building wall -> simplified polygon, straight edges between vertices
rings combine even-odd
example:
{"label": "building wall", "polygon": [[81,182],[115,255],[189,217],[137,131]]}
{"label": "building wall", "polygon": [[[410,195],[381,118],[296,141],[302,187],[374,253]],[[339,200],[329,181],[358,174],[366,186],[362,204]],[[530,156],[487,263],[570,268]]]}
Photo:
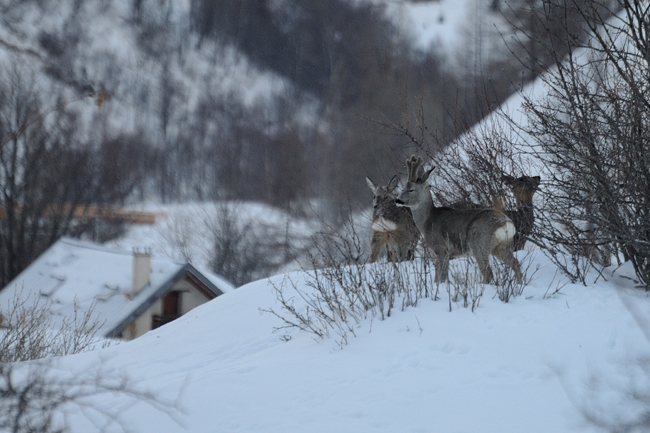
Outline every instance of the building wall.
{"label": "building wall", "polygon": [[[194,308],[210,300],[210,299],[197,289],[187,280],[181,279],[172,286],[170,291],[181,291],[180,304],[181,314],[183,315],[190,311]],[[151,330],[152,321],[153,315],[162,315],[162,300],[159,298],[140,316],[136,319],[132,325],[127,327],[123,333],[123,339],[130,340],[140,336]]]}

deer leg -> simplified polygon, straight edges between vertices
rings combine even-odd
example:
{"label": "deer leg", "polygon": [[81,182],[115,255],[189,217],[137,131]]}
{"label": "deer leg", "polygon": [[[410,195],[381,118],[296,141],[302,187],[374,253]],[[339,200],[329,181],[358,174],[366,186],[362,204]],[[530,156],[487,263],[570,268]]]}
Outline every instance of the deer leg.
{"label": "deer leg", "polygon": [[512,269],[515,273],[516,278],[518,283],[521,284],[523,281],[523,277],[520,264],[516,257],[513,255],[512,245],[508,244],[500,244],[495,247],[493,254],[501,261]]}
{"label": "deer leg", "polygon": [[409,245],[405,242],[403,238],[401,237],[396,236],[396,248],[398,256],[396,260],[396,261],[400,262],[406,260],[410,260],[409,255]]}
{"label": "deer leg", "polygon": [[388,242],[387,240],[388,261],[393,262],[399,262],[403,260],[402,252],[402,248],[398,236],[393,232],[389,232],[387,235]]}
{"label": "deer leg", "polygon": [[449,260],[449,255],[446,253],[434,253],[435,257],[435,272],[434,283],[443,283],[448,280]]}
{"label": "deer leg", "polygon": [[372,263],[376,262],[380,254],[382,249],[388,240],[387,234],[385,232],[381,232],[373,231],[371,239],[371,253],[368,262]]}
{"label": "deer leg", "polygon": [[490,284],[493,279],[493,274],[489,262],[489,254],[474,254],[474,258],[476,259],[479,269],[483,277],[482,284]]}
{"label": "deer leg", "polygon": [[418,239],[414,240],[416,241],[411,241],[409,244],[407,252],[407,260],[411,261],[415,259],[415,252],[417,248]]}

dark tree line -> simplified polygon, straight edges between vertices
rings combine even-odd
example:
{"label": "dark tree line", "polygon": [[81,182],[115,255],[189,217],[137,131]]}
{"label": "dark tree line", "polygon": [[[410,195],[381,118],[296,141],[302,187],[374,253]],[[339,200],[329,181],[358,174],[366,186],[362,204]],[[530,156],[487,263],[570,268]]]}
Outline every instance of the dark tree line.
{"label": "dark tree line", "polygon": [[194,30],[203,38],[215,38],[226,43],[233,44],[243,51],[256,63],[291,79],[299,87],[324,99],[331,90],[331,80],[333,76],[351,83],[340,86],[346,90],[339,95],[341,107],[353,103],[360,97],[364,87],[362,82],[371,66],[367,62],[367,54],[375,56],[388,68],[394,55],[394,47],[397,42],[395,31],[381,9],[371,4],[354,5],[348,1],[334,0],[316,2],[305,0],[293,0],[286,2],[271,2],[264,0],[219,0],[215,1],[193,0],[191,6],[191,18]]}
{"label": "dark tree line", "polygon": [[258,65],[290,79],[296,87],[316,97],[320,103],[319,116],[329,129],[326,136],[316,137],[313,131],[302,131],[298,136],[307,154],[304,172],[317,174],[301,180],[337,204],[350,200],[356,205],[367,200],[363,176],[369,175],[379,178],[388,178],[398,170],[404,157],[410,151],[404,147],[405,142],[382,129],[377,123],[403,124],[423,112],[427,125],[440,134],[442,146],[462,132],[514,90],[507,76],[496,74],[490,83],[481,81],[477,88],[467,86],[453,74],[444,69],[437,54],[417,52],[406,35],[397,29],[381,7],[370,2],[289,0],[282,2],[259,0],[194,0],[191,4],[190,18],[193,31],[197,33],[201,41],[214,40],[237,47]]}

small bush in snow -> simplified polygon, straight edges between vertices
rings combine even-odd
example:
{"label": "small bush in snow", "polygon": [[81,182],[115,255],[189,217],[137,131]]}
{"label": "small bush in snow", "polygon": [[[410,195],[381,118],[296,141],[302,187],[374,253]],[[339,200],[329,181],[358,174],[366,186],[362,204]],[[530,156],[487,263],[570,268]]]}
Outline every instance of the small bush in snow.
{"label": "small bush in snow", "polygon": [[[362,264],[361,241],[357,235],[352,223],[343,231],[351,237],[331,235],[329,244],[321,244],[316,253],[310,255],[312,269],[296,274],[296,278],[305,279],[300,284],[289,275],[279,284],[273,284],[280,310],[263,310],[278,317],[282,323],[276,330],[298,329],[312,334],[318,338],[336,337],[339,346],[344,346],[351,336],[355,336],[361,322],[369,318],[383,320],[391,316],[396,307],[401,310],[415,306],[424,299],[438,300],[441,286],[434,282],[434,268],[430,255],[423,250],[415,260],[396,263],[384,263]],[[475,273],[477,267],[466,261],[455,261],[450,281],[442,286],[449,293],[449,307],[451,312],[452,302],[473,310],[478,307],[486,286],[480,283]],[[505,278],[506,270],[496,266],[497,293],[505,293],[499,296],[505,303],[512,297],[520,295],[524,284],[514,285],[515,277]],[[291,338],[286,333],[282,339]]]}
{"label": "small bush in snow", "polygon": [[75,300],[74,317],[70,319],[64,318],[58,326],[53,324],[50,311],[51,302],[39,297],[27,298],[23,299],[18,291],[10,305],[0,311],[0,362],[10,362],[30,360],[44,358],[48,356],[58,356],[79,353],[88,349],[98,342],[95,335],[101,324],[92,318],[95,309],[91,308],[82,312]]}
{"label": "small bush in snow", "polygon": [[121,394],[136,401],[141,401],[167,414],[174,420],[181,413],[176,402],[159,400],[151,391],[139,388],[127,377],[104,367],[102,360],[97,364],[73,373],[57,368],[59,356],[78,353],[92,348],[97,342],[95,334],[100,324],[92,319],[93,309],[83,313],[75,307],[75,317],[56,326],[53,322],[48,302],[39,297],[23,300],[17,295],[13,302],[0,312],[1,323],[0,332],[0,431],[19,433],[43,433],[68,431],[68,414],[79,414],[98,426],[109,427],[114,426],[125,432],[128,426],[121,420],[119,408],[108,408],[101,404],[102,395]]}

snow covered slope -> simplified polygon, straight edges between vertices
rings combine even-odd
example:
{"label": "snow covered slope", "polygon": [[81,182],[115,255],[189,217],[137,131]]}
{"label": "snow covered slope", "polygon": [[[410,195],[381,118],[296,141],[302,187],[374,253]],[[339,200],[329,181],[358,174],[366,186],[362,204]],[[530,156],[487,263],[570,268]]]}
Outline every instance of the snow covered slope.
{"label": "snow covered slope", "polygon": [[[506,304],[494,297],[494,288],[488,285],[479,308],[474,311],[449,302],[444,288],[440,301],[424,300],[415,308],[395,312],[385,321],[366,319],[348,345],[339,350],[332,339],[316,341],[308,334],[294,331],[286,343],[272,329],[280,324],[276,317],[258,310],[279,307],[268,281],[254,282],[196,309],[189,314],[134,341],[111,348],[61,359],[59,369],[80,370],[102,360],[106,371],[121,371],[163,399],[178,399],[185,412],[178,423],[143,403],[134,403],[122,396],[103,397],[100,404],[120,409],[122,418],[133,431],[191,432],[440,432],[554,433],[576,431],[585,423],[573,403],[584,404],[603,395],[588,392],[589,376],[596,374],[624,391],[628,378],[621,367],[633,365],[638,354],[648,353],[648,344],[624,301],[646,314],[650,306],[647,294],[631,287],[629,269],[619,269],[613,277],[607,272],[589,287],[568,284],[539,252],[529,269],[539,268],[523,295]],[[308,290],[300,273],[288,275],[302,290]],[[87,431],[87,421],[74,417],[75,431]],[[271,280],[279,285],[287,276],[281,275]],[[606,400],[608,410],[617,409]]]}
{"label": "snow covered slope", "polygon": [[508,56],[509,51],[503,41],[503,35],[513,31],[500,12],[491,9],[492,2],[481,0],[448,0],[412,1],[374,0],[386,6],[386,13],[400,30],[412,38],[415,48],[425,51],[431,51],[447,60],[446,67],[455,69],[461,73],[469,73],[470,69],[487,67],[491,61]]}

